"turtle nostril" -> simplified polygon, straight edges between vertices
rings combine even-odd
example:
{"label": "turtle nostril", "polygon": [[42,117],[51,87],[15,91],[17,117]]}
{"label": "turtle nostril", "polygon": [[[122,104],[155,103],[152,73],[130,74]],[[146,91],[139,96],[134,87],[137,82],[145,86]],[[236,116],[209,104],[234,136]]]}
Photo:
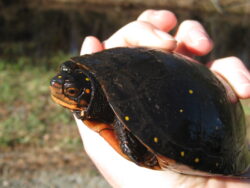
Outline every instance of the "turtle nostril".
{"label": "turtle nostril", "polygon": [[57,84],[58,84],[58,80],[54,78],[53,77],[50,81],[50,85],[53,86]]}
{"label": "turtle nostril", "polygon": [[56,82],[56,80],[52,79],[51,78],[50,85],[53,86]]}
{"label": "turtle nostril", "polygon": [[64,83],[64,79],[65,77],[63,75],[59,74],[57,76],[53,77],[50,81],[50,85],[53,86],[56,84],[62,85]]}

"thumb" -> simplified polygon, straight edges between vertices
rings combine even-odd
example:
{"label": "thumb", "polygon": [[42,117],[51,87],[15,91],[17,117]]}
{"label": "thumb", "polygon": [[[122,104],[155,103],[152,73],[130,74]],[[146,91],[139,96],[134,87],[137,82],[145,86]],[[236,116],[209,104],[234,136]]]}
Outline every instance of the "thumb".
{"label": "thumb", "polygon": [[103,50],[103,45],[100,41],[100,40],[93,36],[89,36],[84,39],[81,49],[80,54],[81,55],[89,54],[93,53],[98,52]]}
{"label": "thumb", "polygon": [[220,59],[214,61],[209,64],[211,70],[217,73],[223,77],[229,83],[230,83],[235,92],[239,98],[243,99],[250,98],[250,74],[249,72],[241,60],[236,57],[229,57]]}

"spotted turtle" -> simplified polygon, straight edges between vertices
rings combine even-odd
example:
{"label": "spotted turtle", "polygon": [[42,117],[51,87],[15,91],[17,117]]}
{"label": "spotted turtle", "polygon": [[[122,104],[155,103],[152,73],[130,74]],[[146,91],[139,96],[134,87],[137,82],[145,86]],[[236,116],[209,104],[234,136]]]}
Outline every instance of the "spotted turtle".
{"label": "spotted turtle", "polygon": [[97,132],[118,152],[127,159],[141,166],[153,169],[169,169],[185,174],[208,176],[224,176],[244,178],[250,178],[250,155],[246,135],[246,126],[242,106],[229,85],[220,76],[213,73],[203,65],[177,54],[144,48],[113,48],[89,55],[74,57],[62,64],[59,73],[51,79],[50,85],[52,98],[57,103],[69,109],[90,128]]}

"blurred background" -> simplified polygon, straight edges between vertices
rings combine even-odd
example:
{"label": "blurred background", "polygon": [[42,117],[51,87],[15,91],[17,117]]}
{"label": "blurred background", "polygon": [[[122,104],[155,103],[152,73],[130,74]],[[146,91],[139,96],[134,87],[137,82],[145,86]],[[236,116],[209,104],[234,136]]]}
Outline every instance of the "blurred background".
{"label": "blurred background", "polygon": [[[67,187],[108,188],[109,186],[95,168],[85,153],[74,121],[70,112],[56,105],[51,101],[48,88],[50,79],[56,72],[60,64],[71,56],[75,56],[79,54],[81,44],[85,36],[94,35],[103,40],[105,39],[122,26],[135,19],[144,10],[148,8],[155,9],[167,9],[175,12],[180,22],[186,19],[194,19],[201,22],[215,42],[215,48],[210,54],[199,59],[204,62],[226,56],[237,56],[243,60],[246,66],[250,68],[250,0],[177,0],[104,0],[18,0],[0,0],[0,187]],[[247,119],[249,123],[250,105],[249,100],[243,100],[243,104]]]}

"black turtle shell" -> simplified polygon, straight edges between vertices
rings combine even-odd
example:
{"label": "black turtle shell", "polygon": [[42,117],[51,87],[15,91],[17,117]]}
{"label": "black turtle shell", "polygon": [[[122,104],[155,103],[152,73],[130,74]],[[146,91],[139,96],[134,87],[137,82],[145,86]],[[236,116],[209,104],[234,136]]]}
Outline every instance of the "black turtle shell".
{"label": "black turtle shell", "polygon": [[174,160],[179,164],[184,164],[194,169],[214,174],[241,176],[249,176],[244,174],[249,169],[250,163],[250,156],[246,139],[246,129],[243,111],[239,101],[230,101],[224,87],[220,81],[216,78],[212,72],[203,65],[192,62],[176,54],[168,53],[142,48],[115,48],[100,52],[95,54],[72,58],[72,60],[80,65],[91,73],[100,84],[112,108],[119,119],[132,133],[155,153],[159,156],[163,156]]}

